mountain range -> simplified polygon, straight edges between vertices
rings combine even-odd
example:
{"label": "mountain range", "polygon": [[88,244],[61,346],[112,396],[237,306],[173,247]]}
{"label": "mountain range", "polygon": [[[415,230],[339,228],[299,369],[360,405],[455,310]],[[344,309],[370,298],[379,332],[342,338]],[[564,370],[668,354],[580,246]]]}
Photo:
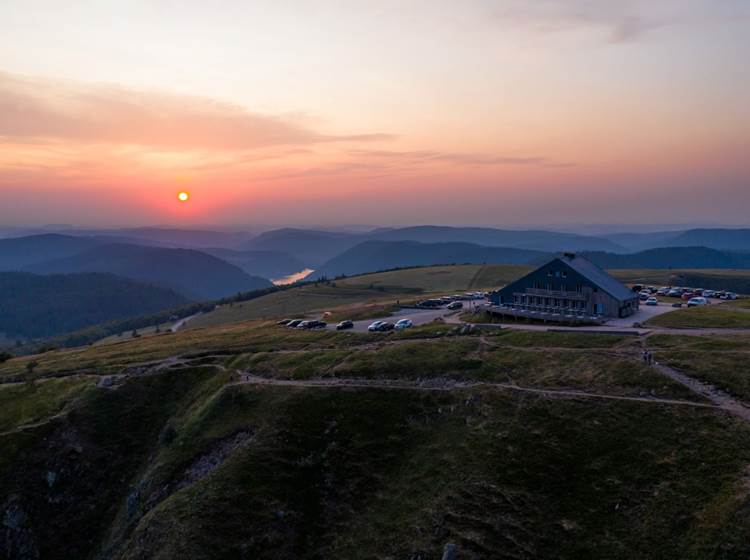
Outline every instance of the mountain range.
{"label": "mountain range", "polygon": [[72,331],[92,325],[124,317],[147,314],[184,305],[188,300],[169,289],[138,282],[109,274],[91,273],[55,275],[39,275],[21,272],[0,272],[0,331],[9,335],[34,338],[51,336],[59,333]]}
{"label": "mountain range", "polygon": [[191,249],[171,249],[125,244],[108,244],[97,246],[72,255],[28,265],[23,270],[41,274],[96,272],[108,273],[172,289],[187,298],[193,300],[216,299],[239,292],[253,290],[271,286],[271,282],[266,279],[248,274],[237,267],[211,255]]}

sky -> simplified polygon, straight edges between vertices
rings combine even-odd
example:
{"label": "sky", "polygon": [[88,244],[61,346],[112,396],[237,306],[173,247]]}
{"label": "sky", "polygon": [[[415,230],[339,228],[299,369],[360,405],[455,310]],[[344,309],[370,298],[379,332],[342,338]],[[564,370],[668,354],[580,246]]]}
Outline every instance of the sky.
{"label": "sky", "polygon": [[[0,226],[64,223],[88,226],[221,224],[332,225],[472,224],[497,226],[603,224],[750,224],[750,2],[744,0],[313,0],[266,1],[138,0],[3,0],[0,13]],[[183,189],[192,195],[186,204],[176,199]]]}

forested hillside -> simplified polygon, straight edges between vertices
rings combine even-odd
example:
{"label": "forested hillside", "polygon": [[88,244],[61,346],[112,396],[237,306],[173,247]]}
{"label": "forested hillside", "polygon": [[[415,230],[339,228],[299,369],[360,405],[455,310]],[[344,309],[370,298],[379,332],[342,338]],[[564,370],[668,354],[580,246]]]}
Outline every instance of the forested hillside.
{"label": "forested hillside", "polygon": [[187,300],[171,290],[141,283],[109,274],[93,273],[44,276],[19,272],[1,272],[0,277],[0,331],[10,335],[34,338],[51,336],[119,318],[151,313],[185,304]]}

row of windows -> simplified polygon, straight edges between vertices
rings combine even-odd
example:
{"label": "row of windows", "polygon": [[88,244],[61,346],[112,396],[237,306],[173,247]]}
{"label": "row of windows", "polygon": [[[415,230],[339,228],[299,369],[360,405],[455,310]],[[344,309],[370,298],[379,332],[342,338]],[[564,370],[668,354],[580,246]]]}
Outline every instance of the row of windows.
{"label": "row of windows", "polygon": [[[540,281],[533,281],[533,289],[552,291],[556,291],[555,285],[552,283],[544,283]],[[580,284],[571,285],[563,283],[559,285],[559,290],[564,292],[569,291],[574,291],[578,293],[582,292],[583,285],[579,283]]]}
{"label": "row of windows", "polygon": [[577,309],[585,309],[586,305],[584,301],[563,299],[559,298],[553,298],[534,296],[514,295],[514,303],[520,305],[532,305],[550,307]]}

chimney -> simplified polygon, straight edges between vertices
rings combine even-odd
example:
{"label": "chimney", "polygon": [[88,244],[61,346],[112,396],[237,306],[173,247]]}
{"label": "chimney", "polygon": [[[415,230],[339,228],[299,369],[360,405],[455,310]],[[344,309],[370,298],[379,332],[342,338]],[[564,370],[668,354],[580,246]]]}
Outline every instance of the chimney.
{"label": "chimney", "polygon": [[567,258],[571,260],[575,258],[576,257],[575,253],[571,252],[565,252],[564,255]]}

